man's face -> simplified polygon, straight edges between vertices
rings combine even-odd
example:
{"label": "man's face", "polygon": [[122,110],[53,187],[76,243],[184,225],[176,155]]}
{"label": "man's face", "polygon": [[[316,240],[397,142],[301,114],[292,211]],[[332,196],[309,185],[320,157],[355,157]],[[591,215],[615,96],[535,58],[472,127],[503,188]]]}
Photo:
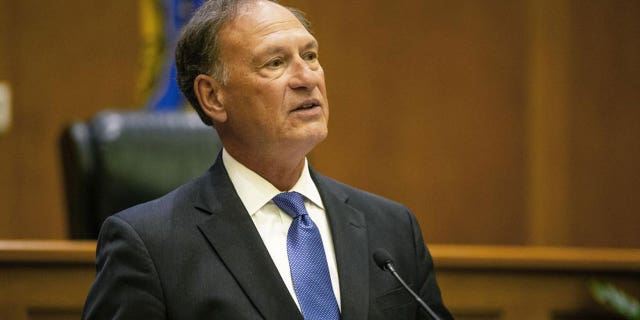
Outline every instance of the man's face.
{"label": "man's face", "polygon": [[329,112],[323,70],[318,60],[318,45],[315,39],[294,16],[286,8],[271,2],[262,1],[242,7],[238,17],[225,25],[220,32],[220,48],[221,60],[227,69],[227,81],[220,90],[219,99],[227,113],[227,120],[218,126],[226,135],[225,147],[248,148],[270,152],[287,152],[287,150],[305,150],[305,154],[326,137]]}

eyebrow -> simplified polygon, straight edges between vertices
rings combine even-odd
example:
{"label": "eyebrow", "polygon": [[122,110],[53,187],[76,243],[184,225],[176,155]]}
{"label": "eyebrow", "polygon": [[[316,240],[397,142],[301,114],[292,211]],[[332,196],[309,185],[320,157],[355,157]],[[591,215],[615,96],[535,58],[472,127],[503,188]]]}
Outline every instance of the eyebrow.
{"label": "eyebrow", "polygon": [[314,49],[318,49],[319,46],[317,41],[315,39],[311,39],[303,48],[303,50]]}
{"label": "eyebrow", "polygon": [[[253,61],[258,60],[266,56],[269,56],[284,52],[286,51],[286,46],[274,46],[276,47],[271,47],[262,51],[259,52],[255,55]],[[303,51],[311,49],[318,49],[319,46],[317,40],[313,39],[309,41],[302,47]]]}

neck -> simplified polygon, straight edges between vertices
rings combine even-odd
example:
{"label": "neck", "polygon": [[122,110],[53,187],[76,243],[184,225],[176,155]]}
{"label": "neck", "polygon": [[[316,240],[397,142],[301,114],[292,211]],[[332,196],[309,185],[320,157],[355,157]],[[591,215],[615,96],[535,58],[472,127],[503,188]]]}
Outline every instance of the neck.
{"label": "neck", "polygon": [[276,155],[262,155],[254,154],[245,150],[236,150],[225,146],[225,150],[236,160],[262,177],[274,186],[281,191],[289,191],[299,179],[303,171],[305,163],[305,154],[294,156],[283,156],[282,154]]}

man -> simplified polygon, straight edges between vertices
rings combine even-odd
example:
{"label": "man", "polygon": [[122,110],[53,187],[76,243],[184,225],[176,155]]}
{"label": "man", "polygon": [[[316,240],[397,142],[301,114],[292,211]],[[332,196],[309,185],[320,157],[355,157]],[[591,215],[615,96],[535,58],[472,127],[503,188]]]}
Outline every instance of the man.
{"label": "man", "polygon": [[304,319],[430,319],[391,275],[381,270],[372,259],[372,253],[381,247],[391,253],[398,271],[418,294],[444,319],[452,318],[442,303],[430,256],[422,240],[420,229],[411,213],[399,204],[344,185],[316,173],[307,164],[306,155],[326,137],[329,112],[323,70],[318,60],[318,43],[308,30],[308,23],[300,12],[265,0],[243,1],[208,1],[196,13],[183,32],[176,51],[180,87],[206,124],[214,125],[225,148],[207,173],[159,199],[128,209],[107,219],[100,232],[97,257],[97,275],[86,302],[83,319]]}

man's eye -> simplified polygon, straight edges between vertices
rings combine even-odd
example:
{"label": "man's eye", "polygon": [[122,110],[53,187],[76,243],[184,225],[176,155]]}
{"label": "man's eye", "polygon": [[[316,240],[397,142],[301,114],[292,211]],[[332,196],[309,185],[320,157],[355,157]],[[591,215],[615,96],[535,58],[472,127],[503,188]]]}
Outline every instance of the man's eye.
{"label": "man's eye", "polygon": [[271,61],[266,65],[269,67],[278,67],[283,65],[284,63],[285,62],[281,59],[275,59]]}
{"label": "man's eye", "polygon": [[318,59],[318,54],[315,52],[309,52],[305,54],[304,57],[306,60],[311,61]]}

